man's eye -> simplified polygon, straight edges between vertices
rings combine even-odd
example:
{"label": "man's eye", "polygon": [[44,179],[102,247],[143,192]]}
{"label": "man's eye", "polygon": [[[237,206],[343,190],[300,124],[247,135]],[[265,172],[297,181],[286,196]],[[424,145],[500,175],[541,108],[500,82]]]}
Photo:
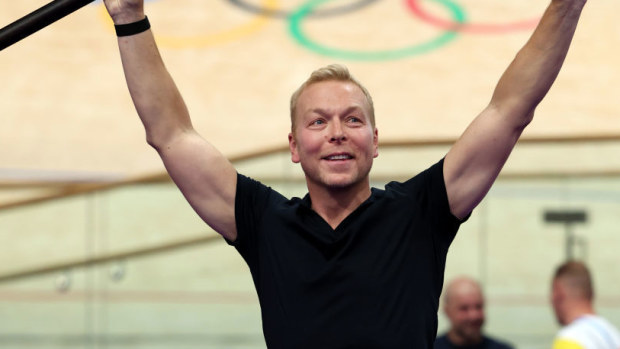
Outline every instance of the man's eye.
{"label": "man's eye", "polygon": [[354,123],[359,123],[363,121],[359,118],[354,116],[350,116],[352,117],[349,117],[348,121]]}
{"label": "man's eye", "polygon": [[310,124],[313,125],[321,125],[325,123],[323,120],[319,119],[318,119],[314,121]]}

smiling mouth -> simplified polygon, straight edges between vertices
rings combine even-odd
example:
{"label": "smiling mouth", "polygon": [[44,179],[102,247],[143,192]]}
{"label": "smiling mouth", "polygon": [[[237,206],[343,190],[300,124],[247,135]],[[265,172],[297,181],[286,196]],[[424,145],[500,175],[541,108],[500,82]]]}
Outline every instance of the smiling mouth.
{"label": "smiling mouth", "polygon": [[335,161],[340,161],[353,159],[354,158],[350,155],[346,154],[335,154],[337,155],[333,155],[327,156],[323,158],[324,160]]}

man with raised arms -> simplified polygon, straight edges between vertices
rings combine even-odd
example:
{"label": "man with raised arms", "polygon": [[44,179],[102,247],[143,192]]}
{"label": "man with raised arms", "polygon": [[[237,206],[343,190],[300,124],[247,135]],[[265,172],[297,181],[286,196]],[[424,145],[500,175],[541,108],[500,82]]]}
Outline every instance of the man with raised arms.
{"label": "man with raised arms", "polygon": [[116,26],[122,63],[131,96],[146,130],[148,143],[156,149],[171,177],[200,217],[239,251],[249,266],[260,302],[265,339],[269,348],[432,348],[437,329],[437,314],[447,252],[459,226],[488,192],[522,132],[532,119],[536,108],[553,83],[563,63],[586,0],[551,0],[537,28],[502,76],[487,107],[478,115],[442,159],[421,173],[402,183],[392,182],[383,189],[369,188],[369,173],[378,151],[378,132],[375,126],[372,99],[364,87],[342,66],[334,65],[317,70],[294,94],[291,101],[291,131],[288,137],[293,162],[300,163],[306,177],[308,193],[305,197],[288,199],[271,189],[238,173],[229,161],[192,127],[189,111],[162,61],[145,15],[143,0],[103,0]]}

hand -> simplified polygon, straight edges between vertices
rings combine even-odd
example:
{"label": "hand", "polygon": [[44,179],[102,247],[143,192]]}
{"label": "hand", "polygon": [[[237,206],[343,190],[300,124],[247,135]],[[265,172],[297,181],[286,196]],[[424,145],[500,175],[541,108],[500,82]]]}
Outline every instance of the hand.
{"label": "hand", "polygon": [[145,17],[144,10],[144,0],[103,0],[108,13],[112,19],[115,24],[123,24],[135,22],[141,20]]}

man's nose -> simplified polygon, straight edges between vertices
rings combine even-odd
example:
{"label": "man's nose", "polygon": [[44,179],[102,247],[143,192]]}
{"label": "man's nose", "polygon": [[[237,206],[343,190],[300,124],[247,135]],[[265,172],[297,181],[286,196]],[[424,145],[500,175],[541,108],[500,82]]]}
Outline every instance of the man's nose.
{"label": "man's nose", "polygon": [[341,142],[347,139],[346,138],[346,137],[343,126],[338,122],[335,122],[331,124],[330,131],[330,142]]}
{"label": "man's nose", "polygon": [[470,319],[478,319],[484,317],[484,311],[481,309],[472,309],[468,311],[468,315]]}

